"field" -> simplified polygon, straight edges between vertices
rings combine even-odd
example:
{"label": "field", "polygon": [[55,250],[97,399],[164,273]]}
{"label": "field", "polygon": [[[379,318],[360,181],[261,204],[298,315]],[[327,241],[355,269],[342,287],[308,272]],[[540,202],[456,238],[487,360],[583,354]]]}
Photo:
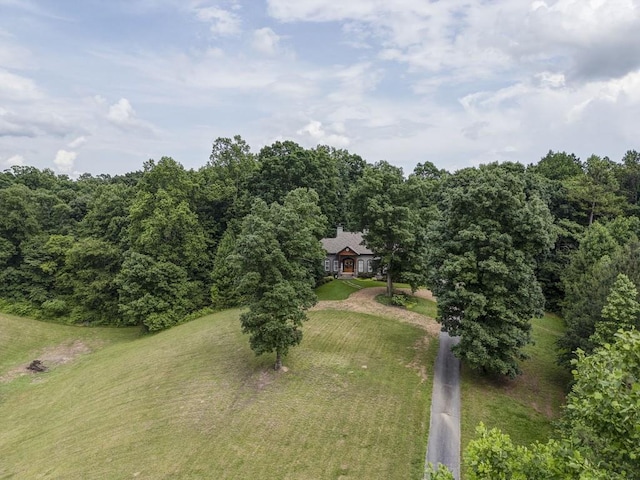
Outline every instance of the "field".
{"label": "field", "polygon": [[[0,478],[139,479],[239,478],[292,479],[421,479],[428,432],[431,385],[430,370],[437,348],[437,341],[425,342],[424,330],[400,322],[351,312],[314,311],[306,325],[304,342],[284,359],[288,372],[273,372],[271,356],[255,357],[239,330],[238,311],[226,311],[187,323],[156,335],[139,337],[135,330],[93,329],[64,326],[0,316],[2,359],[0,389]],[[74,352],[78,355],[42,374],[16,375],[15,370],[46,351]]]}

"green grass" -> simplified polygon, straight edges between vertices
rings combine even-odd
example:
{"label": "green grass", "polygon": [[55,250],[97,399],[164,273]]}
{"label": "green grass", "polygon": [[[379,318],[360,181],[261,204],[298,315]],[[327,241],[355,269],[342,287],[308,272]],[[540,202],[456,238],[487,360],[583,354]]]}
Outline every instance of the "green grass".
{"label": "green grass", "polygon": [[[158,334],[131,340],[131,332],[117,333],[123,337],[111,337],[112,331],[96,334],[96,350],[41,375],[20,377],[8,383],[0,383],[0,478],[137,479],[261,478],[296,479],[410,479],[421,479],[428,432],[431,379],[425,380],[417,365],[433,365],[438,343],[423,344],[424,332],[412,326],[372,316],[333,311],[313,311],[304,327],[305,337],[301,345],[293,349],[284,362],[290,371],[278,374],[272,370],[273,356],[255,357],[249,349],[247,337],[240,333],[237,311],[225,311],[196,320]],[[38,349],[99,330],[26,322],[29,330],[26,335],[9,320],[10,330],[3,329],[3,346],[16,344],[5,366],[22,361]]]}
{"label": "green grass", "polygon": [[556,354],[554,343],[564,331],[563,320],[550,314],[542,318],[532,320],[534,344],[525,349],[531,358],[520,363],[524,374],[513,380],[487,378],[463,367],[461,388],[462,398],[462,449],[475,437],[475,427],[481,421],[490,428],[497,427],[509,435],[516,444],[527,445],[535,441],[545,442],[552,433],[552,423],[560,414],[565,395],[565,389],[570,380],[570,374],[555,364]]}
{"label": "green grass", "polygon": [[69,345],[78,340],[82,342],[90,349],[101,347],[116,342],[130,340],[139,336],[140,332],[139,328],[91,328],[76,326],[68,326],[52,323],[45,323],[40,321],[8,315],[0,314],[0,373],[0,377],[6,374],[16,365],[26,363],[38,358],[46,349]]}
{"label": "green grass", "polygon": [[[424,315],[430,318],[437,319],[437,303],[431,300],[409,295],[406,295],[407,301],[406,306],[397,308],[405,308],[408,310]],[[392,306],[391,299],[384,294],[376,296],[376,301],[384,305]]]}
{"label": "green grass", "polygon": [[437,303],[434,301],[422,298],[416,297],[411,297],[410,301],[406,307],[407,309],[421,314],[429,317],[435,319],[437,318]]}
{"label": "green grass", "polygon": [[349,297],[354,292],[363,288],[380,287],[387,285],[383,282],[370,279],[335,279],[337,280],[330,281],[322,285],[316,289],[316,295],[318,296],[318,300],[343,300]]}

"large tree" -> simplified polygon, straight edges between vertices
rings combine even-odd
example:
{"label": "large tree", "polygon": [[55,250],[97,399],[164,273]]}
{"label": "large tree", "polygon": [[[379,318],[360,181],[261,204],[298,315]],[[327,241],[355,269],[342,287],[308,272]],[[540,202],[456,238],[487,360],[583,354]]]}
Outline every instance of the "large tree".
{"label": "large tree", "polygon": [[474,168],[464,169],[447,178],[443,186],[440,217],[434,224],[430,237],[430,285],[438,300],[438,314],[443,330],[461,338],[453,352],[475,369],[513,376],[519,372],[518,360],[523,358],[522,348],[530,342],[531,317],[542,314],[544,299],[535,275],[535,257],[552,247],[555,238],[551,215],[535,189],[529,188],[535,183],[527,182],[524,167],[514,164],[492,164]]}
{"label": "large tree", "polygon": [[276,353],[275,370],[281,369],[282,358],[292,346],[298,345],[302,338],[301,326],[306,317],[305,311],[317,302],[314,290],[316,274],[325,255],[319,240],[326,228],[325,219],[318,206],[318,196],[313,190],[297,189],[286,195],[283,204],[275,202],[269,206],[261,199],[256,200],[250,214],[244,218],[241,231],[237,239],[237,249],[234,260],[239,278],[239,290],[248,300],[249,310],[241,315],[242,331],[250,335],[250,346],[257,355],[272,352]]}
{"label": "large tree", "polygon": [[387,295],[392,296],[393,281],[402,278],[410,283],[414,290],[424,282],[424,273],[423,262],[425,258],[427,214],[425,188],[427,180],[414,176],[409,181],[405,179],[401,168],[391,165],[383,160],[365,169],[363,175],[354,185],[349,196],[353,224],[364,232],[363,238],[366,246],[379,257],[379,266],[387,274]]}

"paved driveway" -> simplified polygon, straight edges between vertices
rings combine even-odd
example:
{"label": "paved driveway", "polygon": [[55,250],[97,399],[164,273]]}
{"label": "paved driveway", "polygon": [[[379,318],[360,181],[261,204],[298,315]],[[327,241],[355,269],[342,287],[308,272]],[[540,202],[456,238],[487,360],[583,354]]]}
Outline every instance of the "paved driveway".
{"label": "paved driveway", "polygon": [[453,473],[456,479],[460,479],[460,361],[451,354],[451,347],[457,343],[459,339],[450,337],[448,333],[441,331],[439,349],[435,365],[429,436],[426,460],[435,466],[439,463],[447,466]]}

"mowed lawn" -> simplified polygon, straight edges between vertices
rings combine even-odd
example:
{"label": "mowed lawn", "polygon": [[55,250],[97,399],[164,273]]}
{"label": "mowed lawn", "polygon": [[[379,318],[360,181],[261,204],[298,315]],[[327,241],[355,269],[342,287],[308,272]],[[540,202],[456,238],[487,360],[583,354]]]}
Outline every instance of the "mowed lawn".
{"label": "mowed lawn", "polygon": [[493,379],[481,376],[463,366],[461,387],[462,401],[462,449],[475,437],[475,428],[480,421],[490,428],[497,427],[509,435],[516,444],[527,445],[535,441],[546,442],[553,431],[553,421],[559,417],[565,396],[565,390],[571,379],[569,372],[556,364],[556,354],[555,343],[564,331],[563,320],[551,314],[544,317],[532,320],[534,344],[524,349],[531,357],[521,363],[522,375],[513,380],[505,379]]}
{"label": "mowed lawn", "polygon": [[[273,356],[255,357],[240,330],[237,310],[208,316],[155,335],[131,339],[130,332],[115,340],[108,328],[101,346],[96,338],[93,351],[43,374],[24,376],[0,384],[0,478],[133,479],[421,479],[428,432],[432,367],[438,342],[424,342],[424,332],[416,327],[372,316],[333,311],[312,311],[301,346],[294,348],[284,362],[288,372],[272,371]],[[51,339],[51,343],[68,342],[73,335],[93,330],[26,321],[31,326],[23,335]],[[2,346],[24,341],[22,333],[13,331]],[[16,347],[11,361],[23,361]],[[40,340],[38,347],[26,345],[32,352],[45,345]],[[50,328],[58,332],[48,337]]]}

